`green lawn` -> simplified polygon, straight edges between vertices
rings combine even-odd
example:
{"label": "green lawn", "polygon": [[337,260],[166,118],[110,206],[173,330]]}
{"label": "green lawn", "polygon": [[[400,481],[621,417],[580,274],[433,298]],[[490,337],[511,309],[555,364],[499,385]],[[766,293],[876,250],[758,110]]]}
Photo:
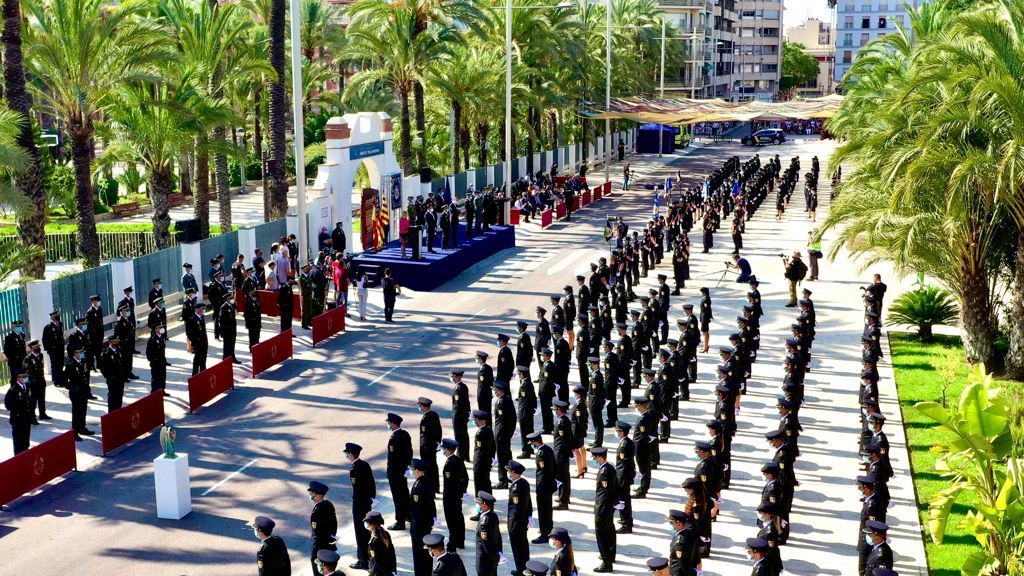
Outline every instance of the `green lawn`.
{"label": "green lawn", "polygon": [[[148,222],[130,223],[111,223],[97,222],[96,226],[98,232],[151,232],[153,227],[152,223]],[[46,224],[45,228],[45,232],[54,234],[61,233],[72,233],[77,231],[77,224]],[[0,223],[0,235],[15,234],[15,223]],[[211,233],[218,234],[220,229],[219,225],[211,224]],[[232,228],[236,229],[239,227],[235,226]],[[173,235],[173,225],[171,229]]]}
{"label": "green lawn", "polygon": [[[936,336],[933,343],[925,345],[906,333],[890,333],[891,354],[910,452],[915,489],[922,526],[927,526],[927,504],[934,494],[947,486],[946,481],[933,470],[936,457],[929,449],[936,444],[948,440],[947,436],[933,425],[932,421],[919,413],[914,407],[915,403],[923,401],[942,401],[942,380],[935,368],[945,349],[953,347],[962,353],[958,337]],[[969,508],[970,499],[963,495],[954,507],[942,546],[936,545],[927,537],[925,543],[929,569],[932,576],[959,576],[962,562],[979,544],[957,526]],[[966,382],[967,362],[960,362],[957,368],[957,378],[946,390],[947,405],[955,405]]]}

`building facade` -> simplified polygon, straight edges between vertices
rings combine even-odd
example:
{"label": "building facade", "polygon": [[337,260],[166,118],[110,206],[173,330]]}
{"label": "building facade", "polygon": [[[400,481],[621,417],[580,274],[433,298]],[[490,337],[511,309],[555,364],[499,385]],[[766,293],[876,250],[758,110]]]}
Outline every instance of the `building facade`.
{"label": "building facade", "polygon": [[[904,7],[904,0],[840,0],[836,7],[836,32],[834,36],[836,60],[833,79],[836,85],[840,84],[852,65],[858,51],[873,39],[895,32],[898,25],[909,26],[909,18]],[[906,0],[906,4],[915,9],[923,0]]]}
{"label": "building facade", "polygon": [[803,52],[817,59],[819,70],[817,77],[795,90],[797,97],[818,97],[827,95],[834,92],[835,83],[833,79],[835,58],[831,23],[811,18],[799,26],[786,30],[787,42],[798,43],[804,46]]}

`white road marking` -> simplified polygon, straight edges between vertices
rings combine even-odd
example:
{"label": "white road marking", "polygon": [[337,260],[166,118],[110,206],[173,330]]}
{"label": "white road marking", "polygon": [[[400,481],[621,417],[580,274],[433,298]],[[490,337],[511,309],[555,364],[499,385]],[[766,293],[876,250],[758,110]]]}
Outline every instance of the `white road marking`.
{"label": "white road marking", "polygon": [[233,478],[233,477],[247,469],[256,463],[259,459],[253,459],[211,487],[201,494],[201,496],[205,496],[212,492]]}
{"label": "white road marking", "polygon": [[367,387],[372,386],[382,380],[394,371],[399,366],[394,366],[386,372],[375,379],[366,385]]}
{"label": "white road marking", "polygon": [[467,319],[467,323],[469,321],[475,320],[474,319],[485,311],[485,309],[481,309],[473,315]]}

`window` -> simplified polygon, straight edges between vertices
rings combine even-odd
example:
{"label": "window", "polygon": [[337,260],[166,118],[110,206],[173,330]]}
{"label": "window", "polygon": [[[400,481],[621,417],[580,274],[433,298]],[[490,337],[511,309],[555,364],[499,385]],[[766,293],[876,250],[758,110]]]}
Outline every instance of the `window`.
{"label": "window", "polygon": [[853,29],[854,25],[854,21],[853,16],[845,16],[843,25],[844,29]]}
{"label": "window", "polygon": [[846,46],[847,47],[852,46],[852,33],[844,33],[842,46]]}
{"label": "window", "polygon": [[897,25],[902,26],[903,26],[904,22],[904,17],[901,15],[897,15],[899,16],[896,16]]}
{"label": "window", "polygon": [[778,72],[778,64],[762,64],[762,71],[766,73],[774,73]]}
{"label": "window", "polygon": [[843,54],[842,62],[847,64],[852,62],[852,52],[850,51],[844,51]]}
{"label": "window", "polygon": [[870,18],[866,17],[863,17],[861,23],[861,27],[862,29],[866,29],[870,28]]}
{"label": "window", "polygon": [[861,33],[860,36],[860,44],[858,45],[862,46],[866,45],[869,41],[870,37],[870,33]]}
{"label": "window", "polygon": [[764,10],[764,19],[771,20],[776,20],[780,19],[780,11],[776,10]]}
{"label": "window", "polygon": [[886,29],[887,27],[887,21],[886,17],[882,16],[884,17],[879,17],[878,22],[878,28],[881,29]]}
{"label": "window", "polygon": [[871,12],[872,8],[870,3],[863,3],[861,7],[861,11],[864,12]]}
{"label": "window", "polygon": [[746,38],[750,38],[754,37],[754,28],[750,27],[743,27],[741,30],[741,37]]}
{"label": "window", "polygon": [[775,38],[779,36],[779,28],[762,28],[760,36],[764,38]]}

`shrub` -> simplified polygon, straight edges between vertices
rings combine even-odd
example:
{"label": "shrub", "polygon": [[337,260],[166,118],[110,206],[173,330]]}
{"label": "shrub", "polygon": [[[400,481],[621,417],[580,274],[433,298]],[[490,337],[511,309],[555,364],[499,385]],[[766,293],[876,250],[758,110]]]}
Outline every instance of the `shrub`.
{"label": "shrub", "polygon": [[[253,154],[248,154],[245,159],[246,179],[250,181],[253,180],[259,180],[262,176],[261,171],[260,160]],[[230,186],[241,186],[240,167],[238,159],[231,156],[228,160],[229,182]]]}
{"label": "shrub", "polygon": [[102,178],[97,185],[97,189],[100,201],[108,207],[112,207],[118,203],[119,195],[119,184],[117,180],[112,178]]}
{"label": "shrub", "polygon": [[890,311],[887,321],[892,324],[917,327],[919,338],[924,341],[931,341],[933,334],[933,325],[955,325],[959,317],[959,313],[955,298],[948,290],[934,286],[922,286],[914,290],[903,293],[897,298],[890,307]]}
{"label": "shrub", "polygon": [[45,185],[51,206],[60,209],[66,218],[74,218],[77,214],[75,177],[73,168],[67,164],[51,164],[44,177]]}

